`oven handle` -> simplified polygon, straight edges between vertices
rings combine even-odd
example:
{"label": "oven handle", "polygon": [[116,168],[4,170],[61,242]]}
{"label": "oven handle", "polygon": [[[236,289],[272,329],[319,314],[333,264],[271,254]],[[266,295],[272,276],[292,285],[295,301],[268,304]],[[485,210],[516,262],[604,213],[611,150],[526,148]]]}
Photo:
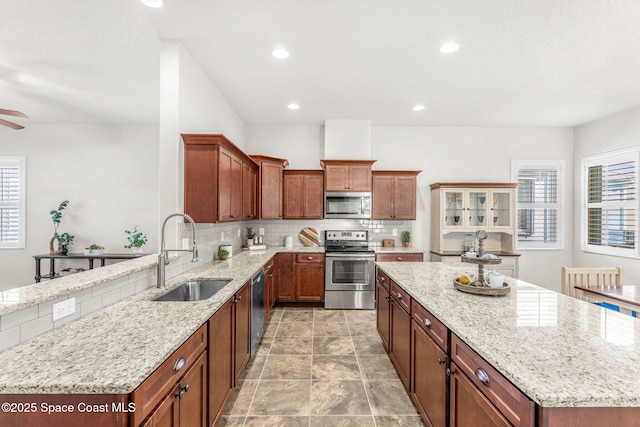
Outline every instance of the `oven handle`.
{"label": "oven handle", "polygon": [[332,254],[325,254],[325,255],[327,259],[334,258],[350,258],[354,261],[374,261],[375,259],[375,255],[367,256],[363,256],[361,255],[355,256],[352,254],[334,253],[330,253]]}

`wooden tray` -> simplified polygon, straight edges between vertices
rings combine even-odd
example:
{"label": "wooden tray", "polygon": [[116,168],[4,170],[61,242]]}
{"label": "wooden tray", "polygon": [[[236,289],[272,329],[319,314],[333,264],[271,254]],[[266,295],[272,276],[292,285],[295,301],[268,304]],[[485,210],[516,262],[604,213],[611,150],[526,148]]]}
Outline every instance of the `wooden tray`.
{"label": "wooden tray", "polygon": [[498,257],[499,258],[488,258],[472,257],[468,257],[464,255],[461,256],[462,262],[477,264],[501,264],[502,262],[502,258]]}
{"label": "wooden tray", "polygon": [[455,288],[460,291],[464,292],[478,295],[497,296],[505,295],[511,292],[511,287],[506,283],[500,288],[492,288],[488,286],[474,286],[461,284],[457,279],[454,279],[453,282]]}
{"label": "wooden tray", "polygon": [[299,239],[301,243],[305,246],[321,245],[320,244],[318,233],[316,229],[310,227],[306,227],[301,230],[299,234]]}

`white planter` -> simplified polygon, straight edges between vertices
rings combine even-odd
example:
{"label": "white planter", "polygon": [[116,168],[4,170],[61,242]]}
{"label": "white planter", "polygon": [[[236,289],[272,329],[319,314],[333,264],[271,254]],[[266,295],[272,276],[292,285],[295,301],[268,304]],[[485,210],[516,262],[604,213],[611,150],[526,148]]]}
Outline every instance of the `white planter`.
{"label": "white planter", "polygon": [[98,255],[103,255],[104,253],[104,249],[84,249],[84,254],[85,256]]}

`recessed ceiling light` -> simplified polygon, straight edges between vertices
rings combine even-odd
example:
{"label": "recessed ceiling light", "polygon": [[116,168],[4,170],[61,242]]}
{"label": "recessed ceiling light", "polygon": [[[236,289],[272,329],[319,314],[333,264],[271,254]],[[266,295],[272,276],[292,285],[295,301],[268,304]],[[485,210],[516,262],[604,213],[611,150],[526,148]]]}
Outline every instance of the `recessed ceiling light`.
{"label": "recessed ceiling light", "polygon": [[297,110],[301,107],[297,104],[293,103],[290,104],[286,107],[291,110]]}
{"label": "recessed ceiling light", "polygon": [[140,0],[141,2],[147,6],[154,8],[159,8],[163,6],[163,1],[161,0]]}
{"label": "recessed ceiling light", "polygon": [[440,52],[445,54],[452,53],[458,50],[460,46],[458,43],[452,42],[447,42],[440,47]]}
{"label": "recessed ceiling light", "polygon": [[413,107],[413,111],[423,111],[425,108],[425,106],[421,105],[416,105]]}
{"label": "recessed ceiling light", "polygon": [[286,50],[282,48],[278,48],[274,50],[273,49],[272,54],[273,56],[279,59],[284,59],[288,57],[289,57],[289,52]]}

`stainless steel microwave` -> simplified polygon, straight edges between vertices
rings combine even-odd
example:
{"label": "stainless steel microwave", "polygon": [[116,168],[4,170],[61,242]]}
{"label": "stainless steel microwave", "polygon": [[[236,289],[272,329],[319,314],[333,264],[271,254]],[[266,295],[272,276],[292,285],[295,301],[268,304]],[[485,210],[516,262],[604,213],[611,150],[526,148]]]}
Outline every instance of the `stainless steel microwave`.
{"label": "stainless steel microwave", "polygon": [[371,219],[371,192],[325,192],[324,217],[329,219],[342,218],[348,218]]}

